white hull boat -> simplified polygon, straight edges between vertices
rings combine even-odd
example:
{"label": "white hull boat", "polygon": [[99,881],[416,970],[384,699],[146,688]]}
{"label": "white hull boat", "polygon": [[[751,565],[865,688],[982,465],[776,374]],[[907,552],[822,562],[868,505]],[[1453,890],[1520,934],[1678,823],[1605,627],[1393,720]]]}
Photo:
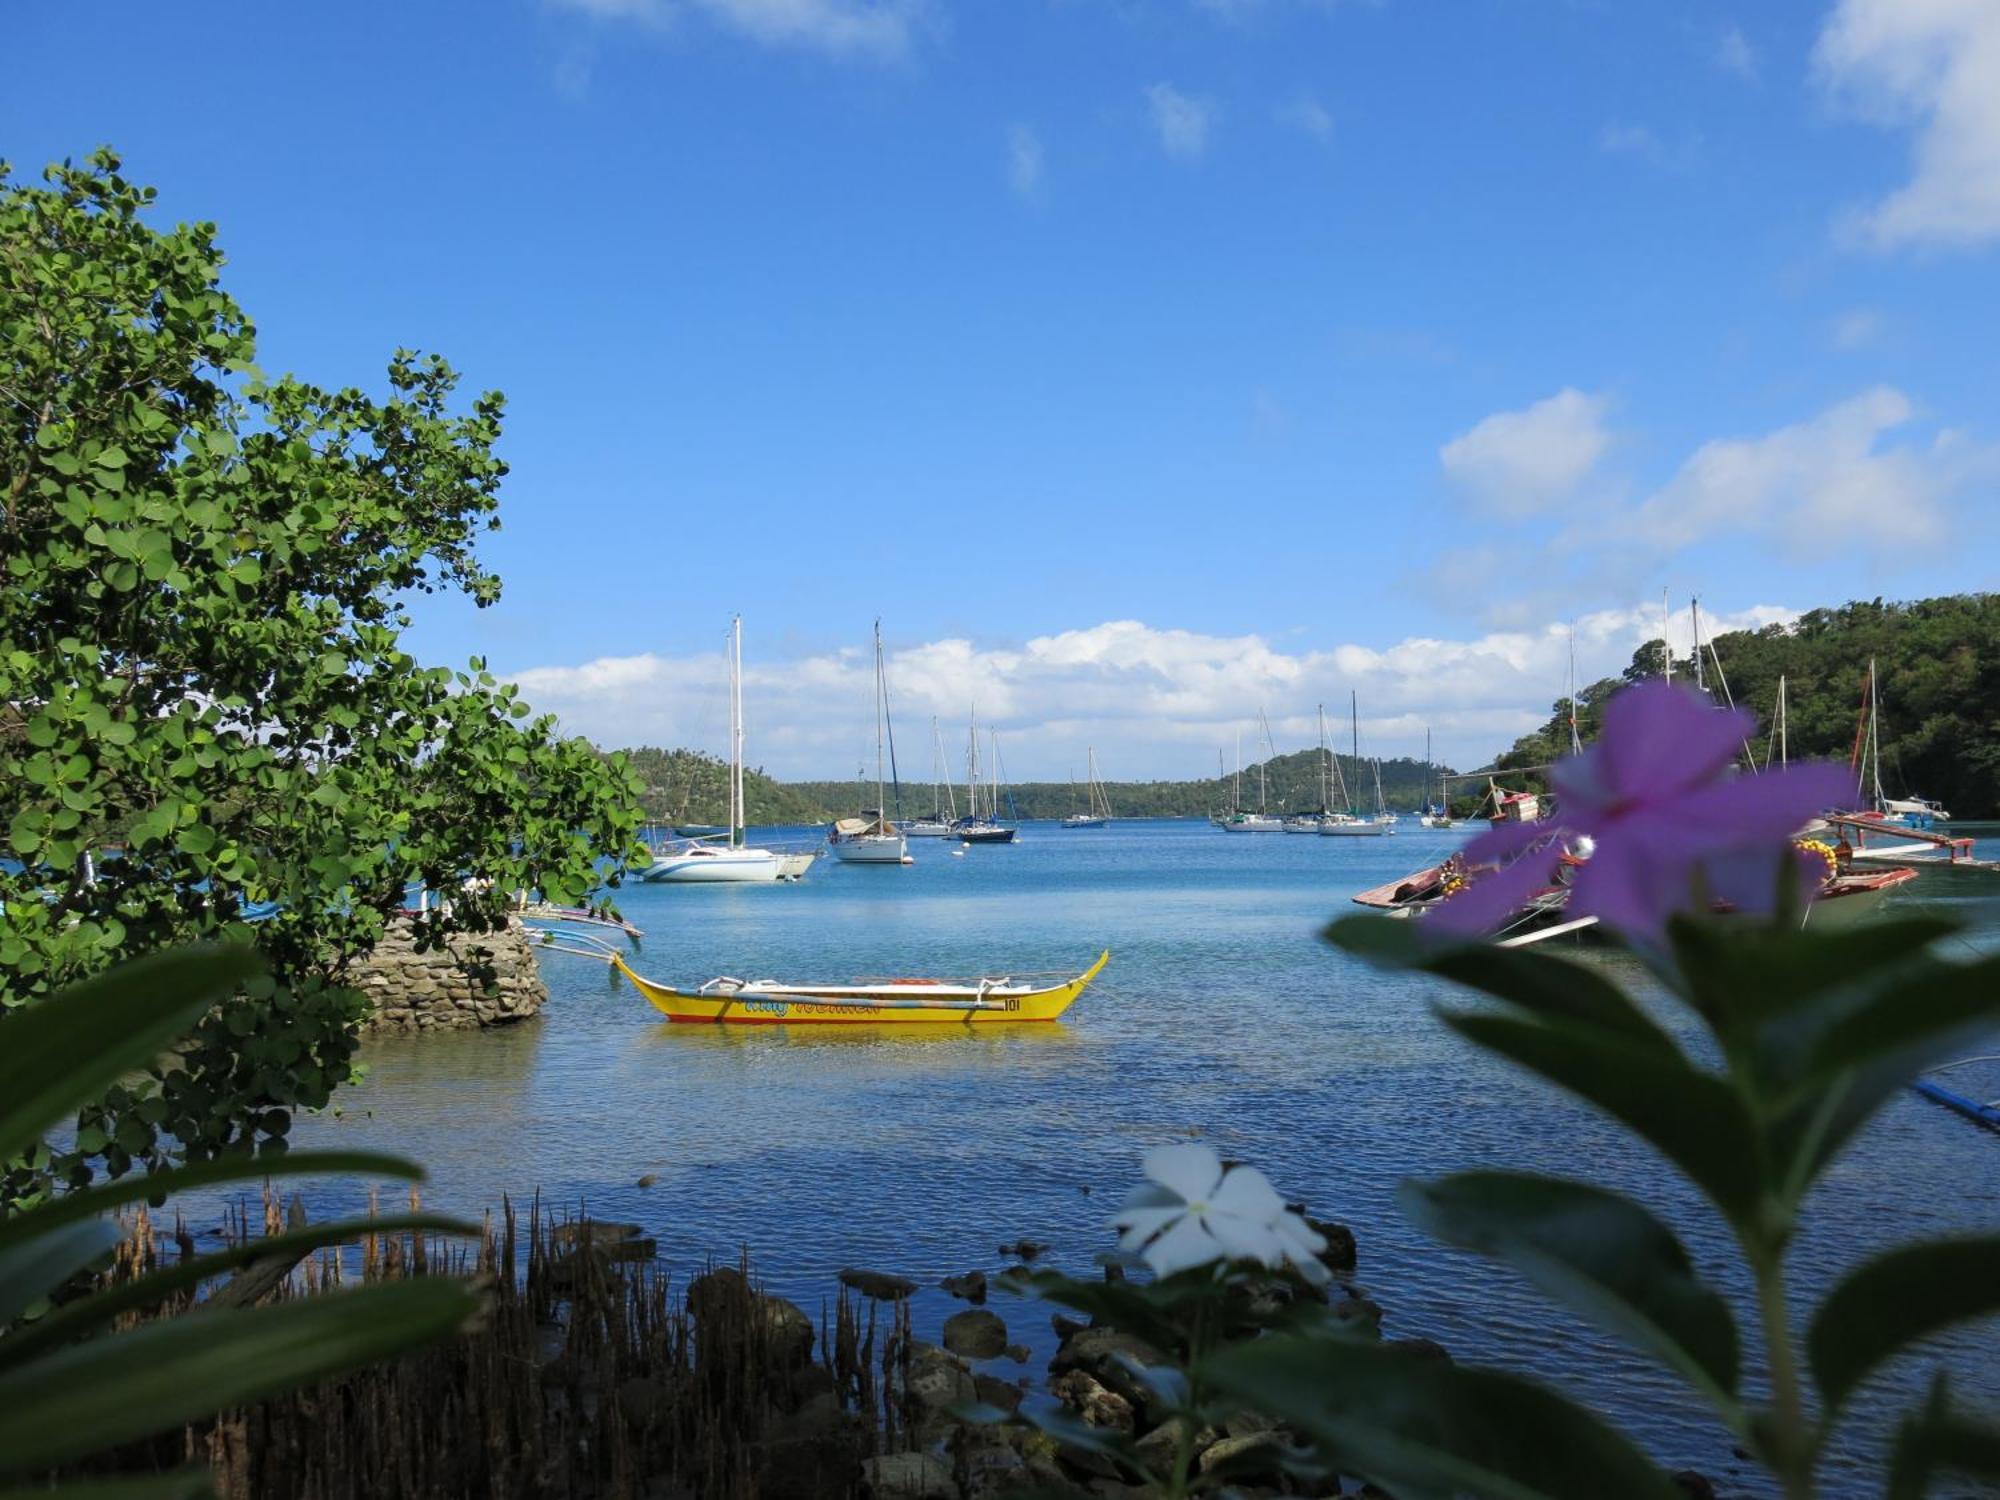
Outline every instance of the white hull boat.
{"label": "white hull boat", "polygon": [[843,863],[904,865],[914,863],[908,853],[906,839],[899,833],[865,833],[838,835],[829,842],[835,858]]}
{"label": "white hull boat", "polygon": [[1220,821],[1219,825],[1225,831],[1239,833],[1277,833],[1285,831],[1285,821],[1277,815],[1258,813],[1241,813]]}
{"label": "white hull boat", "polygon": [[781,856],[775,851],[745,847],[739,848],[696,841],[680,848],[663,851],[643,873],[642,879],[650,883],[735,883],[768,882],[780,879]]}
{"label": "white hull boat", "polygon": [[1394,820],[1390,818],[1359,818],[1332,816],[1320,821],[1317,832],[1324,837],[1376,837],[1390,835],[1395,832]]}
{"label": "white hull boat", "polygon": [[957,831],[952,823],[932,818],[921,818],[900,825],[900,831],[907,838],[929,837],[946,838],[955,837]]}
{"label": "white hull boat", "polygon": [[843,863],[904,866],[915,863],[908,853],[906,837],[887,815],[884,745],[888,729],[888,704],[880,621],[875,622],[875,654],[878,804],[860,816],[836,820],[828,834],[828,844],[835,858]]}

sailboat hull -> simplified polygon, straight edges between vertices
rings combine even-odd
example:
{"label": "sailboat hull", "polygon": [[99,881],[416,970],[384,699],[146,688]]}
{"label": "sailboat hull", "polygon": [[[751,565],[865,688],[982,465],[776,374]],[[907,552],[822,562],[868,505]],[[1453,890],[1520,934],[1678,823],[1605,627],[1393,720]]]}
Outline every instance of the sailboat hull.
{"label": "sailboat hull", "polygon": [[1102,817],[1089,817],[1078,815],[1070,815],[1062,819],[1060,826],[1067,829],[1081,829],[1102,828],[1107,825],[1107,819]]}
{"label": "sailboat hull", "polygon": [[1110,956],[1107,949],[1086,971],[1063,983],[1042,989],[1016,985],[1004,979],[970,985],[944,981],[910,980],[842,986],[786,986],[768,982],[686,993],[639,976],[615,953],[610,961],[654,1008],[671,1022],[685,1024],[773,1025],[919,1024],[960,1027],[1053,1022],[1061,1017],[1104,968]]}
{"label": "sailboat hull", "polygon": [[1395,832],[1393,823],[1371,819],[1353,821],[1323,821],[1318,829],[1319,836],[1349,838],[1386,836]]}
{"label": "sailboat hull", "polygon": [[861,835],[841,838],[830,846],[836,859],[844,863],[901,865],[911,863],[904,838],[899,835]]}
{"label": "sailboat hull", "polygon": [[642,877],[647,883],[744,883],[771,882],[780,879],[783,860],[775,851],[695,845],[687,850],[664,854],[643,872]]}

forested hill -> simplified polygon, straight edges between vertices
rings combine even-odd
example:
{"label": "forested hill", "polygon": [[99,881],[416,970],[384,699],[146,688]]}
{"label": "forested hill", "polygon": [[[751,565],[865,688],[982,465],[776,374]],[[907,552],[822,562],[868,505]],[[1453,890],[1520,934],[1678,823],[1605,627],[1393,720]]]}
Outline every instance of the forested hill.
{"label": "forested hill", "polygon": [[[648,818],[665,823],[718,824],[726,819],[728,768],[720,759],[698,752],[647,747],[626,752],[646,785],[641,804]],[[776,782],[759,771],[745,770],[747,822],[752,825],[816,823],[851,814],[876,800],[873,781]],[[1232,782],[1228,778],[1104,784],[1113,812],[1120,817],[1201,816],[1230,807]],[[1264,805],[1276,812],[1316,809],[1319,805],[1319,751],[1307,749],[1266,762]],[[1083,789],[1064,783],[1026,783],[1010,788],[1019,818],[1058,818],[1081,808]],[[1415,809],[1422,797],[1427,775],[1421,762],[1400,758],[1381,763],[1383,795],[1391,808]],[[1374,807],[1373,766],[1336,757],[1358,807]],[[932,810],[932,784],[905,779],[900,790],[903,816],[912,817]],[[1244,770],[1240,781],[1243,806],[1255,810],[1259,805],[1257,767]],[[965,788],[955,788],[961,813]]]}
{"label": "forested hill", "polygon": [[[1230,807],[1232,794],[1230,777],[1183,781],[1109,782],[1103,784],[1115,817],[1201,816]],[[1315,749],[1279,756],[1265,763],[1264,805],[1274,812],[1313,810],[1319,807],[1320,752]],[[1008,788],[1021,818],[1058,818],[1082,809],[1082,784],[1028,782]],[[785,789],[844,815],[875,801],[874,782],[787,782]],[[1391,808],[1412,809],[1418,805],[1426,778],[1424,764],[1409,758],[1381,762],[1383,795]],[[1339,764],[1357,805],[1370,810],[1374,804],[1373,765],[1338,756]],[[935,797],[930,781],[905,778],[902,784],[902,808],[906,817],[931,812]],[[1246,767],[1239,782],[1242,805],[1255,811],[1259,805],[1257,767]],[[954,789],[960,810],[964,811],[964,786]]]}
{"label": "forested hill", "polygon": [[[1719,635],[1712,643],[1733,701],[1759,716],[1751,748],[1763,764],[1781,675],[1786,681],[1788,742],[1791,758],[1850,759],[1870,658],[1876,660],[1880,695],[1879,732],[1884,789],[1890,794],[1938,798],[1958,819],[2000,817],[2000,593],[1944,596],[1910,603],[1861,602],[1808,612],[1792,625]],[[1604,702],[1616,688],[1661,674],[1662,644],[1657,639],[1640,648],[1621,677],[1602,680],[1578,692],[1578,718],[1585,743],[1595,736]],[[1546,764],[1568,746],[1567,700],[1558,700],[1545,727],[1517,741],[1495,764],[1518,766]],[[1693,680],[1694,663],[1675,659],[1675,675]],[[1709,688],[1722,696],[1714,665],[1705,662]]]}

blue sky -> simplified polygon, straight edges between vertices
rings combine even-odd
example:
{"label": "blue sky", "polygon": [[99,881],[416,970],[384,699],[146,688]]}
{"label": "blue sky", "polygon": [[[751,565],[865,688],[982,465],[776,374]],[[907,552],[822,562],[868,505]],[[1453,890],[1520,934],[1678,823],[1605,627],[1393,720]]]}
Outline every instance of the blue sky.
{"label": "blue sky", "polygon": [[1434,724],[1442,754],[1469,765],[1539,716],[1563,685],[1571,621],[1587,676],[1623,663],[1666,590],[1741,621],[1828,603],[1992,586],[2000,455],[1993,352],[2000,347],[2000,10],[1986,1],[1158,0],[497,0],[485,6],[74,5],[16,13],[0,150],[20,170],[109,141],[161,192],[161,216],[215,219],[269,368],[370,384],[399,343],[437,351],[510,400],[502,532],[486,548],[508,586],[495,610],[426,602],[414,643],[440,661],[482,652],[578,729],[609,741],[722,742],[717,649],[729,613],[746,615],[752,756],[784,774],[847,773],[869,734],[867,628],[883,616],[903,717],[960,716],[971,698],[1007,729],[1014,773],[1061,775],[1095,742],[1109,776],[1195,775],[1264,707],[1285,744],[1355,687],[1373,746],[1400,754]]}

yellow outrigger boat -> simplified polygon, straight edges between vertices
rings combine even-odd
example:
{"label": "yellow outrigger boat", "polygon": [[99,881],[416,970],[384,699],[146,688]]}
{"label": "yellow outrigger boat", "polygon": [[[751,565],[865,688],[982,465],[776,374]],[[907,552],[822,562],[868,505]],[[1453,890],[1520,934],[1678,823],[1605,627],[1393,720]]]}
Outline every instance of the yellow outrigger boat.
{"label": "yellow outrigger boat", "polygon": [[687,993],[638,976],[615,952],[609,960],[656,1010],[674,1023],[777,1024],[880,1024],[885,1022],[971,1026],[1056,1021],[1102,971],[1111,956],[1108,949],[1082,974],[1052,987],[1037,987],[1012,975],[963,981],[901,978],[840,986],[788,985],[773,981],[748,982],[724,976]]}

